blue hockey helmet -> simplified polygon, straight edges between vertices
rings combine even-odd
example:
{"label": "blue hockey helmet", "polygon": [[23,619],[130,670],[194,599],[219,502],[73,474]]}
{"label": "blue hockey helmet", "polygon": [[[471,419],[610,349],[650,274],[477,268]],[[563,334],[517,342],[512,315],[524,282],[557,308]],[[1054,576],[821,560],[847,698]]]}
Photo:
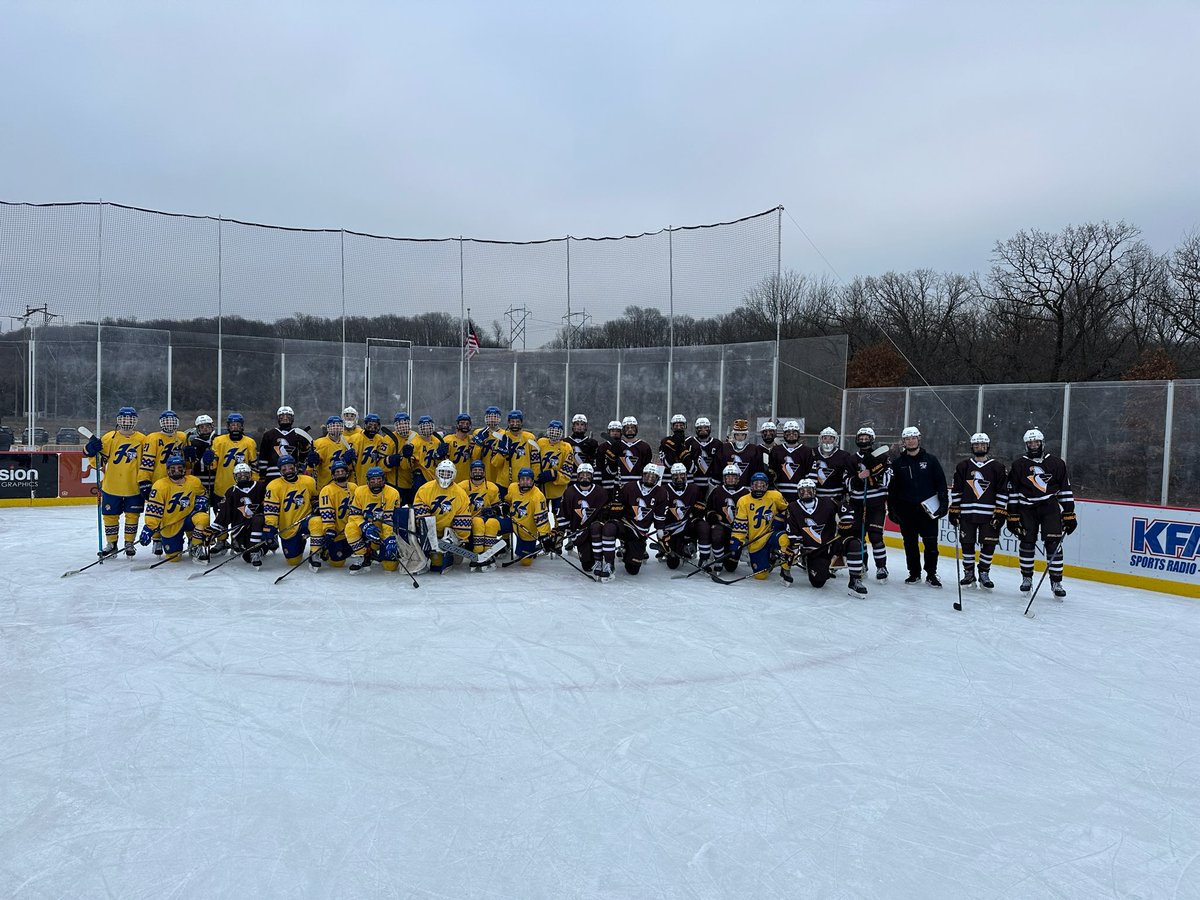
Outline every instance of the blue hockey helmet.
{"label": "blue hockey helmet", "polygon": [[179,471],[182,475],[185,465],[183,458],[177,454],[168,457],[165,464],[168,475],[170,475],[172,469],[177,467]]}
{"label": "blue hockey helmet", "polygon": [[160,420],[168,418],[172,418],[178,420],[178,416],[175,411],[168,409],[161,412],[159,418]]}
{"label": "blue hockey helmet", "polygon": [[534,473],[532,469],[527,467],[522,467],[518,472],[518,480],[522,478],[527,477],[531,479],[535,479]]}
{"label": "blue hockey helmet", "polygon": [[383,479],[385,476],[384,470],[378,466],[372,466],[367,471],[366,476],[368,481],[373,478],[378,478]]}
{"label": "blue hockey helmet", "polygon": [[764,483],[769,483],[768,477],[765,473],[757,472],[751,475],[750,482],[752,484],[757,481],[760,481]]}
{"label": "blue hockey helmet", "polygon": [[117,416],[131,416],[137,419],[138,415],[136,408],[129,406],[123,406],[118,411]]}
{"label": "blue hockey helmet", "polygon": [[518,409],[514,409],[509,412],[507,419],[511,421],[515,419],[523,422],[524,416],[522,410]]}
{"label": "blue hockey helmet", "polygon": [[473,471],[477,469],[485,472],[485,465],[483,461],[478,459],[475,459],[470,462],[469,470]]}
{"label": "blue hockey helmet", "polygon": [[377,423],[381,424],[381,419],[377,414],[371,413],[367,413],[363,420],[364,424],[371,423]]}
{"label": "blue hockey helmet", "polygon": [[340,456],[336,456],[330,461],[329,468],[331,475],[339,469],[349,472],[349,466],[345,459]]}
{"label": "blue hockey helmet", "polygon": [[394,415],[394,422],[406,421],[410,421],[411,419],[410,415],[406,412],[400,411]]}
{"label": "blue hockey helmet", "polygon": [[564,427],[563,422],[560,420],[554,419],[556,420],[551,420],[548,424],[548,428],[556,428],[563,431]]}
{"label": "blue hockey helmet", "polygon": [[418,420],[418,425],[429,424],[431,425],[434,424],[434,420],[431,416],[427,415],[422,415]]}
{"label": "blue hockey helmet", "polygon": [[344,422],[340,415],[332,415],[327,418],[326,423],[326,427],[333,425],[344,425]]}
{"label": "blue hockey helmet", "polygon": [[501,409],[495,406],[488,406],[485,411],[485,415],[494,415],[498,416],[501,415]]}
{"label": "blue hockey helmet", "polygon": [[244,417],[241,413],[233,412],[228,415],[226,420],[227,424],[230,423],[236,422],[244,424]]}
{"label": "blue hockey helmet", "polygon": [[285,453],[279,456],[277,464],[280,469],[285,465],[289,465],[296,466],[296,460],[294,456]]}
{"label": "blue hockey helmet", "polygon": [[471,422],[471,416],[465,412],[461,412],[456,418],[456,422]]}

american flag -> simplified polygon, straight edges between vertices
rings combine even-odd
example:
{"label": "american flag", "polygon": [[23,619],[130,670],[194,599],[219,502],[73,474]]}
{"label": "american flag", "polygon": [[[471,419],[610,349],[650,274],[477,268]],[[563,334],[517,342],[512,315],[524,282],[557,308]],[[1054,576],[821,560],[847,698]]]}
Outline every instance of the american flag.
{"label": "american flag", "polygon": [[480,343],[478,337],[472,324],[468,321],[466,338],[464,349],[466,358],[469,362],[480,349]]}

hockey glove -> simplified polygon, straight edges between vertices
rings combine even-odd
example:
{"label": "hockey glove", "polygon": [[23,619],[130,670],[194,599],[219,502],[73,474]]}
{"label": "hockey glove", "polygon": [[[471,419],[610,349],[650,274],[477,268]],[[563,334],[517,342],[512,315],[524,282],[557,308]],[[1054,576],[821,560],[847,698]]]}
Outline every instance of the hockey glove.
{"label": "hockey glove", "polygon": [[101,439],[97,435],[90,438],[85,446],[85,454],[88,456],[97,456],[102,452],[103,446]]}
{"label": "hockey glove", "polygon": [[362,538],[371,543],[378,543],[383,540],[377,524],[373,522],[365,522],[361,529]]}
{"label": "hockey glove", "polygon": [[278,534],[277,527],[273,525],[265,525],[262,530],[261,535],[261,543],[269,543],[275,540]]}
{"label": "hockey glove", "polygon": [[353,467],[356,461],[357,457],[356,451],[352,448],[347,448],[342,454],[342,459],[348,467]]}
{"label": "hockey glove", "polygon": [[385,459],[385,463],[388,468],[395,468],[399,466],[402,458],[399,453],[389,454]]}
{"label": "hockey glove", "polygon": [[436,455],[437,459],[444,459],[448,457],[449,453],[449,446],[444,442],[438,444]]}
{"label": "hockey glove", "polygon": [[540,541],[543,552],[549,555],[556,555],[559,551],[559,547],[557,539],[552,533],[541,537]]}
{"label": "hockey glove", "polygon": [[554,481],[557,477],[556,471],[549,469],[540,473],[537,478],[537,482],[540,484],[545,484]]}
{"label": "hockey glove", "polygon": [[152,488],[151,482],[147,481],[140,481],[138,487],[143,500],[148,500],[150,496]]}
{"label": "hockey glove", "polygon": [[413,448],[411,444],[405,444],[401,451],[401,453],[404,459],[411,459],[414,453]]}
{"label": "hockey glove", "polygon": [[1062,515],[1063,530],[1066,535],[1070,535],[1074,533],[1078,526],[1077,518],[1075,512],[1067,512]]}
{"label": "hockey glove", "polygon": [[1008,532],[1019,539],[1024,537],[1025,530],[1019,514],[1008,514],[1007,523]]}
{"label": "hockey glove", "polygon": [[991,526],[999,533],[1005,523],[1007,516],[1006,510],[1000,507],[996,507],[993,512],[993,515],[991,519]]}
{"label": "hockey glove", "polygon": [[951,526],[957,529],[960,523],[960,508],[952,505],[948,513],[948,521]]}
{"label": "hockey glove", "polygon": [[497,443],[496,452],[508,458],[511,458],[515,449],[514,443],[507,433],[500,437]]}
{"label": "hockey glove", "polygon": [[471,439],[472,444],[481,448],[486,446],[488,438],[485,431],[479,431]]}
{"label": "hockey glove", "polygon": [[384,540],[381,547],[380,556],[381,560],[390,561],[397,560],[399,557],[398,543],[395,536],[390,536]]}
{"label": "hockey glove", "polygon": [[157,531],[157,529],[152,529],[149,525],[144,525],[137,541],[143,546],[149,546],[152,542]]}
{"label": "hockey glove", "polygon": [[183,456],[186,462],[195,462],[197,459],[197,449],[192,445],[190,444],[183,449]]}
{"label": "hockey glove", "polygon": [[212,466],[215,462],[216,458],[215,453],[210,449],[206,449],[203,453],[201,459],[202,465],[206,467]]}
{"label": "hockey glove", "polygon": [[194,512],[206,512],[208,509],[208,499],[205,494],[201,494],[196,497],[194,508]]}
{"label": "hockey glove", "polygon": [[307,465],[312,468],[316,468],[319,467],[321,460],[319,455],[316,451],[311,451],[307,454],[306,461]]}

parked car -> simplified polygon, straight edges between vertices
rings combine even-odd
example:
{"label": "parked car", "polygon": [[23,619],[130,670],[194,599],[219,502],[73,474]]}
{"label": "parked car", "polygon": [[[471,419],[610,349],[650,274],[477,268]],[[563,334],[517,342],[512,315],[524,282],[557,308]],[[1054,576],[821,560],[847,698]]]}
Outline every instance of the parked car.
{"label": "parked car", "polygon": [[27,426],[22,432],[22,443],[27,444],[40,445],[49,443],[49,432],[44,428],[36,425],[32,434],[32,441],[30,438],[30,431]]}
{"label": "parked car", "polygon": [[76,445],[81,443],[81,437],[79,433],[76,429],[68,427],[58,429],[55,439],[55,443],[61,445]]}

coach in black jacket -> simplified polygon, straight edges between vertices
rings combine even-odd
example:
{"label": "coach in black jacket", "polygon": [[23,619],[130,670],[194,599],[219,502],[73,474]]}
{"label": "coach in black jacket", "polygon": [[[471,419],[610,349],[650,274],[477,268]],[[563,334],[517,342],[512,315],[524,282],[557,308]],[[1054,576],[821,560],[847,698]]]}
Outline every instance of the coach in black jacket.
{"label": "coach in black jacket", "polygon": [[[948,509],[948,490],[944,471],[938,459],[920,447],[921,437],[919,429],[909,426],[901,432],[902,453],[892,463],[892,476],[889,489],[889,515],[901,530],[909,575],[905,584],[918,584],[921,579],[921,557],[918,541],[923,542],[925,579],[930,586],[942,587],[937,574],[938,550],[938,519],[945,515]],[[936,498],[937,508],[931,513],[922,504],[930,498]]]}

